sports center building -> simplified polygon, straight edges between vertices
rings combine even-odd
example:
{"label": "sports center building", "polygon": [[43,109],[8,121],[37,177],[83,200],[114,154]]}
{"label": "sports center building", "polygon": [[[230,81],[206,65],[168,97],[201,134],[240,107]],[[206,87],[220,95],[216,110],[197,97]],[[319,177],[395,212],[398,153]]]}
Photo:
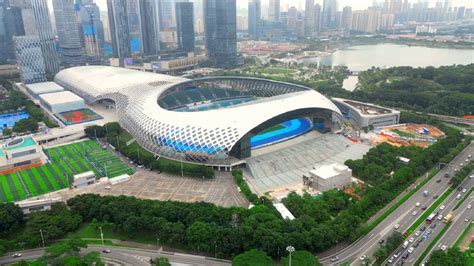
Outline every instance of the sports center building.
{"label": "sports center building", "polygon": [[252,150],[294,138],[313,130],[321,132],[331,132],[334,118],[341,115],[335,104],[319,93],[309,88],[298,85],[262,79],[242,77],[210,77],[191,80],[184,78],[106,66],[84,66],[65,69],[56,75],[55,82],[85,99],[86,103],[93,104],[99,102],[114,103],[120,124],[131,133],[138,143],[148,150],[160,156],[188,162],[225,167],[241,164],[247,158],[252,157]]}

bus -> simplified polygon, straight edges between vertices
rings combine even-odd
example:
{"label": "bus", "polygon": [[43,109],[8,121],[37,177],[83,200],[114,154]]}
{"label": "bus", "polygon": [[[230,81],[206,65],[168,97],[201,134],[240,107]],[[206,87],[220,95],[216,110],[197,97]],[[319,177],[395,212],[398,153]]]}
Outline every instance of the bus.
{"label": "bus", "polygon": [[453,215],[454,214],[450,213],[443,218],[443,222],[447,224],[451,222],[453,218]]}
{"label": "bus", "polygon": [[426,219],[426,223],[429,224],[435,219],[436,214],[434,213],[430,214]]}

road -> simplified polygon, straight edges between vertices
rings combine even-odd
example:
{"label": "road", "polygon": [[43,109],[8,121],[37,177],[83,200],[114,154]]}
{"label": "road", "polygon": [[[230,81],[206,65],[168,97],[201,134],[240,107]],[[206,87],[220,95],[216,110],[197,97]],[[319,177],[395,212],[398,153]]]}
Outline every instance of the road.
{"label": "road", "polygon": [[[366,235],[350,246],[335,254],[329,257],[319,259],[325,265],[337,265],[347,261],[352,265],[358,265],[362,262],[358,259],[363,255],[372,255],[379,246],[378,242],[383,239],[384,240],[393,233],[394,228],[398,223],[400,232],[404,232],[414,223],[421,213],[421,207],[428,207],[436,200],[432,196],[441,195],[449,188],[449,178],[444,178],[444,174],[449,171],[451,175],[454,173],[453,168],[459,168],[460,163],[465,161],[469,154],[474,155],[474,143],[471,143],[468,147],[461,152],[450,164],[442,170],[407,200],[403,205],[399,207],[393,212],[370,232]],[[330,258],[337,255],[339,259],[335,262],[331,262]],[[428,190],[430,195],[426,197],[423,196],[423,190]],[[413,210],[417,210],[417,215],[412,215]],[[415,207],[417,202],[420,202],[420,207]],[[437,183],[440,178],[441,182]]]}
{"label": "road", "polygon": [[[149,259],[154,258],[158,255],[157,251],[140,249],[136,249],[117,247],[106,247],[112,252],[106,253],[101,252],[105,248],[95,245],[88,245],[90,246],[86,249],[81,250],[81,253],[87,253],[92,251],[96,251],[100,252],[102,258],[108,262],[115,262],[115,264],[121,264],[137,266],[150,266]],[[231,265],[231,263],[226,261],[220,261],[200,256],[191,255],[166,252],[160,252],[159,257],[167,257],[172,265],[197,265],[202,266],[206,265],[218,266]],[[30,260],[37,259],[43,256],[44,250],[42,249],[35,249],[21,252],[22,254],[22,258],[12,258],[12,254],[8,254],[0,259],[0,265],[3,265],[18,262],[22,260]]]}
{"label": "road", "polygon": [[[389,264],[396,265],[401,265],[403,261],[409,265],[413,265],[416,261],[428,247],[435,238],[447,225],[440,219],[435,218],[431,224],[423,223],[418,227],[415,233],[407,237],[409,244],[406,248],[400,247],[393,254],[399,254],[397,258],[392,258],[393,262]],[[459,235],[468,224],[463,220],[469,216],[469,220],[473,213],[473,209],[467,210],[467,206],[472,201],[468,198],[454,213],[453,210],[459,201],[456,197],[459,194],[463,195],[465,193],[455,190],[446,198],[434,212],[443,217],[452,211],[454,215],[454,219],[444,236],[449,238],[443,241],[451,240],[453,244]],[[474,180],[467,177],[459,187],[467,188],[467,192],[474,184]],[[439,241],[440,245],[435,245],[435,249],[439,249],[445,242]],[[413,246],[413,252],[409,254],[408,249]],[[450,231],[454,235],[448,236]],[[407,258],[402,258],[407,255]],[[425,260],[429,258],[426,256]],[[444,205],[443,209],[440,208]]]}

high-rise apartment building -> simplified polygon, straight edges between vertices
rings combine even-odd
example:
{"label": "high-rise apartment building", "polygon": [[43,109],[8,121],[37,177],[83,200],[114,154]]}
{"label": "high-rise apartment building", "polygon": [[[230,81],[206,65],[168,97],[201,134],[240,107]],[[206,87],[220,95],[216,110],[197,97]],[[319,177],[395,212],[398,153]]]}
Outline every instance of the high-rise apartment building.
{"label": "high-rise apartment building", "polygon": [[47,81],[46,76],[46,69],[44,56],[42,50],[41,42],[38,36],[31,35],[29,36],[14,36],[13,39],[15,53],[20,70],[20,74],[22,82],[26,84],[29,84]]}
{"label": "high-rise apartment building", "polygon": [[280,20],[280,0],[269,0],[269,1],[268,20],[274,22],[279,22]]}
{"label": "high-rise apartment building", "polygon": [[342,11],[341,24],[341,28],[345,30],[349,30],[351,29],[352,13],[352,7],[348,6],[345,6]]}
{"label": "high-rise apartment building", "polygon": [[298,28],[298,11],[296,7],[293,6],[288,9],[288,13],[287,26],[290,31],[296,32]]}
{"label": "high-rise apartment building", "polygon": [[40,43],[42,52],[43,53],[46,70],[46,72],[52,75],[56,74],[59,70],[59,58],[58,53],[55,46],[55,37],[53,33],[49,12],[46,0],[31,0],[29,2],[34,18],[34,26],[24,24],[26,34],[26,27],[32,27],[36,28],[36,34],[39,38]]}
{"label": "high-rise apartment building", "polygon": [[85,53],[81,45],[81,41],[75,7],[74,6],[74,0],[53,0],[53,7],[56,24],[56,27],[58,35],[61,58],[62,63],[67,66],[76,66],[85,65],[86,62]]}
{"label": "high-rise apartment building", "polygon": [[248,4],[248,31],[251,37],[256,38],[258,39],[260,34],[261,16],[261,0],[250,0]]}
{"label": "high-rise apartment building", "polygon": [[229,67],[237,65],[237,45],[236,0],[204,0],[203,4],[205,31],[205,40],[206,52],[209,59],[214,62],[217,67]]}
{"label": "high-rise apartment building", "polygon": [[321,22],[321,26],[322,30],[336,29],[336,20],[337,4],[337,0],[324,0],[323,5],[322,15]]}
{"label": "high-rise apartment building", "polygon": [[[102,49],[104,45],[106,40],[104,34],[104,25],[101,18],[101,13],[99,7],[91,0],[83,0],[81,1],[76,1],[76,10],[79,17],[80,23],[81,41],[82,45],[85,49],[88,64],[89,63],[98,63],[102,54]],[[106,24],[108,27],[108,20],[106,15],[107,22]],[[110,37],[110,32],[108,32],[108,36]]]}
{"label": "high-rise apartment building", "polygon": [[351,28],[352,30],[360,32],[373,33],[377,32],[380,28],[381,15],[381,11],[379,10],[374,10],[371,9],[367,10],[353,11],[352,18]]}
{"label": "high-rise apartment building", "polygon": [[22,17],[20,7],[11,6],[9,0],[0,0],[0,62],[3,62],[15,59],[14,47],[13,42],[13,36],[17,36],[24,35],[24,31]]}
{"label": "high-rise apartment building", "polygon": [[126,0],[127,4],[127,14],[129,26],[130,44],[130,50],[132,54],[143,54],[142,27],[139,0]]}
{"label": "high-rise apartment building", "polygon": [[178,49],[182,51],[193,52],[195,47],[194,22],[194,16],[193,3],[187,2],[178,2],[175,7],[176,13],[177,36],[178,44]]}
{"label": "high-rise apartment building", "polygon": [[151,55],[158,54],[160,50],[160,21],[159,17],[160,9],[159,1],[155,0],[140,0],[141,19],[142,27],[143,48],[144,54]]}
{"label": "high-rise apartment building", "polygon": [[122,58],[131,56],[130,45],[130,36],[128,19],[127,4],[127,0],[107,0],[109,24],[112,42],[113,56]]}
{"label": "high-rise apartment building", "polygon": [[319,34],[321,30],[321,5],[319,4],[315,4],[314,11],[314,28],[315,28],[314,32],[314,36],[320,35]]}
{"label": "high-rise apartment building", "polygon": [[159,17],[160,21],[161,31],[168,31],[172,30],[176,28],[175,17],[174,19],[175,9],[174,11],[175,5],[175,0],[156,0],[154,1],[159,1],[160,10]]}
{"label": "high-rise apartment building", "polygon": [[315,29],[315,7],[314,0],[306,0],[305,4],[305,8],[304,27],[304,34],[305,36],[310,37],[314,35]]}

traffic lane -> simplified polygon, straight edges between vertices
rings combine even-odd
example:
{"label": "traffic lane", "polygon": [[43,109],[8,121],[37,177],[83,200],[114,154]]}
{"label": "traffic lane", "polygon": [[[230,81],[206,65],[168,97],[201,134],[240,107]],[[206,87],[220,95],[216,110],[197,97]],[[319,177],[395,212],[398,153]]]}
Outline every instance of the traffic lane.
{"label": "traffic lane", "polygon": [[[0,265],[9,264],[19,262],[23,260],[33,260],[42,257],[44,253],[44,249],[37,249],[35,250],[30,250],[20,251],[12,253],[8,253],[4,256],[0,258]],[[13,258],[13,253],[21,253],[22,255],[21,257],[17,258]]]}
{"label": "traffic lane", "polygon": [[[422,200],[423,196],[419,193],[415,193],[401,206],[399,207],[386,218],[369,233],[353,245],[341,252],[336,254],[339,258],[338,262],[350,260],[355,257],[359,258],[365,250],[362,248],[370,241],[378,242],[382,236],[380,233],[388,228],[391,229],[395,226],[397,218],[401,216],[402,214],[407,212],[407,206],[411,207],[415,206],[416,202]],[[444,177],[444,173],[448,171],[452,174],[452,167],[447,167],[442,171],[441,171],[421,188],[418,190],[422,192],[424,190],[431,190],[433,191],[437,189],[441,192],[444,186],[446,188],[450,186],[443,182],[440,184],[435,182],[438,178]],[[459,164],[467,158],[469,154],[473,154],[474,150],[474,143],[472,143],[466,148],[451,161],[453,166]],[[333,265],[338,263],[329,262],[332,256],[329,256],[320,261],[326,265]],[[433,198],[429,196],[427,200],[431,199]],[[405,225],[403,226],[407,229],[409,228]],[[402,231],[405,228],[401,228]],[[390,232],[391,230],[386,231]]]}
{"label": "traffic lane", "polygon": [[[472,208],[468,209],[467,206],[473,204],[474,202],[472,199],[474,196],[470,194],[470,199],[467,199],[454,213],[454,219],[450,227],[440,240],[440,243],[447,245],[448,247],[452,247],[464,230],[472,220],[474,212]],[[465,221],[466,218],[468,222]]]}
{"label": "traffic lane", "polygon": [[[425,240],[420,240],[419,246],[415,248],[411,254],[409,254],[408,262],[413,263],[424,251],[428,247],[435,235],[437,235],[445,225],[442,221],[437,219],[437,216],[432,223],[436,228],[429,228],[432,227],[425,224],[427,223],[423,223],[416,229],[420,232],[422,227],[426,227],[426,230],[431,230],[429,237]],[[456,199],[457,193],[454,192],[445,199],[440,206],[445,205],[444,210],[437,209],[433,212],[438,212],[438,215],[441,214],[444,216],[453,210],[457,204],[459,200]],[[393,264],[399,263],[402,259],[402,257],[408,253],[408,248],[416,244],[419,239],[423,239],[424,232],[420,233],[419,236],[416,236],[416,232],[407,238],[408,239],[414,238],[414,242],[409,244],[409,245],[406,249],[397,250],[401,252],[401,256],[395,259]],[[461,186],[471,184],[472,180],[467,179],[463,182]]]}
{"label": "traffic lane", "polygon": [[[358,265],[360,262],[360,257],[364,255],[371,255],[378,249],[379,245],[378,241],[387,239],[393,232],[395,225],[399,225],[399,231],[402,232],[406,231],[419,217],[424,212],[421,208],[425,205],[427,207],[437,200],[432,197],[436,194],[438,197],[448,189],[448,178],[441,179],[442,181],[438,183],[437,180],[443,176],[444,176],[444,170],[436,175],[426,184],[421,188],[407,201],[384,220],[388,221],[388,225],[380,223],[382,230],[370,235],[379,237],[371,240],[369,239],[361,248],[362,252],[358,253],[352,261],[351,265]],[[422,194],[424,190],[427,190],[433,194],[426,197]],[[416,207],[417,202],[421,203],[419,207]],[[416,215],[412,215],[413,211],[417,211]],[[393,219],[388,219],[394,216]],[[404,206],[404,208],[399,208]]]}

